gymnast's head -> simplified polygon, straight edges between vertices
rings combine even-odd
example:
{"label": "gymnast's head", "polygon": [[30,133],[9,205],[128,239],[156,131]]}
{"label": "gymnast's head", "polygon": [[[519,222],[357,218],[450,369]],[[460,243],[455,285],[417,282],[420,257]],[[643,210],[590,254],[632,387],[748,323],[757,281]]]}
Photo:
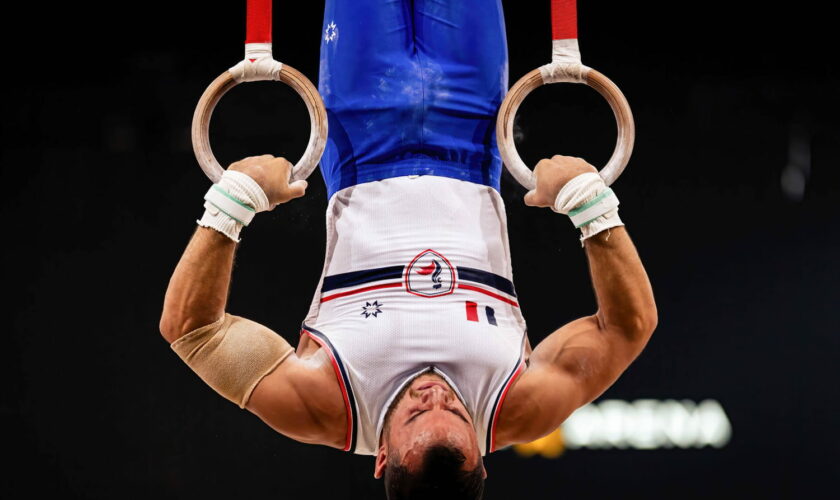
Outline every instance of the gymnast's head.
{"label": "gymnast's head", "polygon": [[453,390],[444,379],[432,372],[426,372],[410,382],[394,400],[386,415],[375,466],[375,478],[383,477],[388,500],[421,499],[481,499],[486,475],[471,416]]}

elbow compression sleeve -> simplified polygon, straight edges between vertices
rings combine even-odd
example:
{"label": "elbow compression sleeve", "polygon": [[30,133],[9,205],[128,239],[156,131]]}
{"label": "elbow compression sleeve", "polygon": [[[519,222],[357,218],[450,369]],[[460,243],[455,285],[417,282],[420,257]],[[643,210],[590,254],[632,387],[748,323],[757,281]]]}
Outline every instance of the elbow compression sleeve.
{"label": "elbow compression sleeve", "polygon": [[171,347],[186,364],[203,380],[217,392],[244,409],[252,392],[258,383],[288,357],[294,350],[288,342],[272,330],[251,320],[225,313],[223,317],[215,322],[192,331],[172,343]]}

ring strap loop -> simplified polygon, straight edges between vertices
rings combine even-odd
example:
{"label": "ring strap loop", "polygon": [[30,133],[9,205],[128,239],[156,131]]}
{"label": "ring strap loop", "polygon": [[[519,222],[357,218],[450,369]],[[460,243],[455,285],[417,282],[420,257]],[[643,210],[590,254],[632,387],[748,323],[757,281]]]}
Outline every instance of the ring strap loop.
{"label": "ring strap loop", "polygon": [[245,58],[237,64],[228,70],[231,74],[237,83],[259,81],[280,80],[280,74],[283,65],[272,57],[272,43],[251,43],[246,45],[245,54]]}

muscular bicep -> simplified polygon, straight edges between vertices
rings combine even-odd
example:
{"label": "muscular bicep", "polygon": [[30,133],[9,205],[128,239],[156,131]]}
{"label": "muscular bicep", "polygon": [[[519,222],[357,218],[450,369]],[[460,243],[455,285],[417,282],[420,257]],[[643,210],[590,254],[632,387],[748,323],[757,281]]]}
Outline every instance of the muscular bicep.
{"label": "muscular bicep", "polygon": [[345,428],[343,398],[332,371],[326,371],[316,359],[301,359],[293,355],[261,380],[255,388],[247,404],[246,408],[279,433],[301,442],[312,444],[321,444],[338,448],[344,448]]}
{"label": "muscular bicep", "polygon": [[539,344],[532,352],[528,368],[512,388],[501,410],[497,440],[498,446],[531,441],[552,432],[575,410],[600,396],[620,375],[638,353],[634,348],[601,326],[596,316],[589,316],[574,321],[557,330]]}
{"label": "muscular bicep", "polygon": [[597,316],[593,315],[573,321],[554,332],[535,348],[531,360],[547,383],[554,383],[564,386],[564,391],[576,396],[574,403],[580,406],[593,400],[606,390],[626,368],[639,351],[623,337],[603,327]]}

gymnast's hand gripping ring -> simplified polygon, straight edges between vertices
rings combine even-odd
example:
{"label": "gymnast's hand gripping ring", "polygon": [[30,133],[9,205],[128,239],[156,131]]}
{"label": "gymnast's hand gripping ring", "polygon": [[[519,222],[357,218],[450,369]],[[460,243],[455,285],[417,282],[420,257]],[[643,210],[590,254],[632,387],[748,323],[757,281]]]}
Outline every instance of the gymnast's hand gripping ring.
{"label": "gymnast's hand gripping ring", "polygon": [[245,44],[245,59],[216,78],[205,91],[201,97],[195,110],[192,125],[192,142],[195,155],[203,171],[216,184],[224,171],[212,152],[209,139],[209,124],[212,113],[222,96],[229,90],[241,82],[279,80],[294,89],[305,102],[310,117],[311,131],[307,147],[302,157],[294,166],[291,173],[291,180],[299,180],[306,179],[316,167],[320,160],[325,147],[328,131],[326,110],[318,90],[303,74],[291,67],[276,61],[272,58],[271,31],[271,0],[247,0],[247,36]]}
{"label": "gymnast's hand gripping ring", "polygon": [[496,126],[497,143],[502,158],[509,171],[521,185],[530,190],[534,189],[536,185],[534,173],[521,159],[516,149],[513,138],[513,122],[519,107],[527,95],[536,88],[549,83],[565,82],[584,83],[596,90],[608,101],[616,118],[617,128],[617,141],[612,157],[599,173],[607,186],[611,185],[620,175],[630,159],[635,139],[635,128],[632,113],[626,98],[615,84],[601,73],[582,64],[577,39],[576,0],[552,0],[552,23],[553,39],[552,62],[528,73],[511,88],[501,105]]}

